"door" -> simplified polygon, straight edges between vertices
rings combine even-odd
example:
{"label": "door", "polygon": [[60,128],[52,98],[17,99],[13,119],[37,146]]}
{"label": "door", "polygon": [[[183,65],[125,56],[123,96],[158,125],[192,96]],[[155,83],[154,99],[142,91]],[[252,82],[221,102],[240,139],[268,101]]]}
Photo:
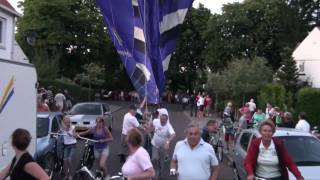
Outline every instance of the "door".
{"label": "door", "polygon": [[235,163],[238,170],[239,175],[241,179],[246,179],[246,172],[244,168],[244,160],[247,153],[247,151],[251,137],[252,137],[252,133],[248,132],[244,132],[238,140],[236,144],[235,154],[234,159],[235,157]]}

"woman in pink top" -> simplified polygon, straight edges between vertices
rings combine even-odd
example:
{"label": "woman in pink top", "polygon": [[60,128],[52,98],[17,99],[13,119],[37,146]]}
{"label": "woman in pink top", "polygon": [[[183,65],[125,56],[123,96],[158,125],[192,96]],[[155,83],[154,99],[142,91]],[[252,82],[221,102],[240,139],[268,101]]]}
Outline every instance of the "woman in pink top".
{"label": "woman in pink top", "polygon": [[141,146],[142,142],[142,136],[138,129],[134,128],[130,130],[129,131],[127,135],[127,142],[129,149],[129,155],[127,159],[122,168],[122,172],[124,176],[128,178],[128,180],[150,180],[155,177],[155,172],[151,162],[150,157],[147,151]]}

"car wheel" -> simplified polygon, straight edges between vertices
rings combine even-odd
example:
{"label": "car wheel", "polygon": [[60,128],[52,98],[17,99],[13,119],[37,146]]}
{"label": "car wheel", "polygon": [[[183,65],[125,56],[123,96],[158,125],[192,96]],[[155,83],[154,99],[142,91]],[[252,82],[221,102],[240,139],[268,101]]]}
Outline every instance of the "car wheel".
{"label": "car wheel", "polygon": [[48,175],[51,178],[53,174],[54,170],[54,155],[51,153],[47,153],[44,157],[41,163],[42,166],[44,170]]}
{"label": "car wheel", "polygon": [[239,173],[235,165],[233,165],[233,172],[234,180],[241,180],[240,175],[239,177]]}

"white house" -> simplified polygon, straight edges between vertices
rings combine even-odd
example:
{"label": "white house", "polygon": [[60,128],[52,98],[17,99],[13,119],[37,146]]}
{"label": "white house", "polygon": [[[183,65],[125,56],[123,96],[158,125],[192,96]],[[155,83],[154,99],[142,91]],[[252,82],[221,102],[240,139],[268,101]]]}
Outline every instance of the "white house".
{"label": "white house", "polygon": [[299,45],[295,50],[292,55],[297,64],[300,74],[300,78],[304,80],[308,79],[312,84],[312,87],[319,88],[320,88],[320,27],[315,27],[309,34]]}
{"label": "white house", "polygon": [[16,61],[21,62],[26,62],[27,58],[20,47],[15,40],[14,32],[15,33],[16,18],[20,16],[7,0],[0,0],[0,59]]}

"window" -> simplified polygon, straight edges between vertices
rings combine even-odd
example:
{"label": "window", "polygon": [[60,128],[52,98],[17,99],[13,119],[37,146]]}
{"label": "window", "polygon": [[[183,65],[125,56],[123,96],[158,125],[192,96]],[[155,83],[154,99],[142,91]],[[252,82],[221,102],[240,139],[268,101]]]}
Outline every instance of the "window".
{"label": "window", "polygon": [[299,62],[299,73],[304,73],[305,71],[305,62],[303,61],[301,62]]}
{"label": "window", "polygon": [[319,166],[320,164],[320,150],[319,152],[320,146],[320,142],[316,138],[307,136],[282,136],[284,137],[279,137],[283,140],[286,147],[289,153],[293,159],[297,164],[297,165],[306,166]]}
{"label": "window", "polygon": [[242,137],[241,135],[240,144],[241,146],[246,152],[247,150],[251,136],[251,133],[243,133]]}
{"label": "window", "polygon": [[5,37],[4,39],[5,35],[5,24],[6,22],[4,18],[0,17],[0,48],[4,49],[5,47]]}
{"label": "window", "polygon": [[47,118],[37,118],[37,126],[36,130],[37,138],[40,138],[48,135],[49,127],[49,119]]}

